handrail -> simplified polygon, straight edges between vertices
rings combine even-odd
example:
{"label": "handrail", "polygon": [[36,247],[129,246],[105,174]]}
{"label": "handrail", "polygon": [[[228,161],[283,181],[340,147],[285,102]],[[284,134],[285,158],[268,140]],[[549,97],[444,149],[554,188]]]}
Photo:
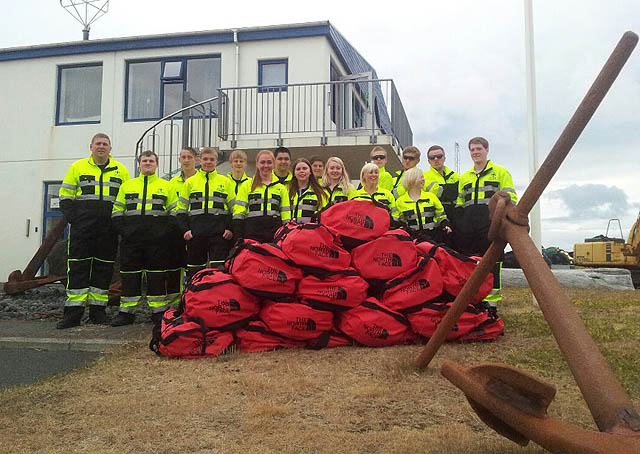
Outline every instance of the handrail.
{"label": "handrail", "polygon": [[239,87],[223,87],[218,90],[230,90],[251,89],[258,88],[262,90],[275,89],[283,87],[312,86],[342,84],[367,83],[374,82],[388,82],[393,83],[393,79],[388,78],[386,79],[369,79],[364,78],[360,79],[343,80],[333,81],[317,82],[288,84],[268,85],[238,86]]}

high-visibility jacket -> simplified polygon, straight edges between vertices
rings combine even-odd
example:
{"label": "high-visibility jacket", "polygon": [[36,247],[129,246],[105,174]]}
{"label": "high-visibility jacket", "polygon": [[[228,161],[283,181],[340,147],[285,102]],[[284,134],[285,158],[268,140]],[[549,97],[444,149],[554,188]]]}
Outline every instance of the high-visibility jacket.
{"label": "high-visibility jacket", "polygon": [[443,165],[443,174],[442,174],[432,167],[428,170],[424,172],[425,186],[425,190],[435,193],[443,205],[455,205],[458,194],[458,188],[459,174]]}
{"label": "high-visibility jacket", "polygon": [[244,171],[240,179],[234,179],[231,171],[227,174],[227,178],[232,182],[234,189],[234,196],[237,196],[240,186],[243,183],[249,179],[249,178]]}
{"label": "high-visibility jacket", "polygon": [[328,205],[349,200],[349,196],[353,194],[356,190],[351,185],[346,193],[340,185],[336,185],[332,190],[328,187],[323,187],[327,195],[327,201],[326,205]]}
{"label": "high-visibility jacket", "polygon": [[291,172],[290,172],[284,177],[279,177],[276,173],[274,169],[272,172],[272,181],[274,182],[278,182],[284,185],[285,186],[287,186],[290,181],[292,180],[293,176]]}
{"label": "high-visibility jacket", "polygon": [[306,223],[311,222],[313,216],[321,210],[326,204],[326,198],[320,198],[320,200],[311,187],[307,187],[301,194],[293,194],[290,199],[291,213],[291,219],[295,220],[299,223]]}
{"label": "high-visibility jacket", "polygon": [[377,201],[385,205],[394,219],[398,219],[398,212],[396,208],[396,204],[395,199],[389,190],[378,187],[376,191],[372,194],[370,194],[363,188],[359,189],[355,191],[349,195],[349,200],[372,200]]}
{"label": "high-visibility jacket", "polygon": [[219,236],[227,229],[231,229],[231,216],[230,203],[233,198],[233,188],[228,177],[218,174],[216,170],[209,172],[200,169],[196,174],[186,180],[181,191],[176,212],[180,229],[183,234],[188,230],[192,231],[193,236]]}
{"label": "high-visibility jacket", "polygon": [[383,167],[379,167],[379,174],[378,187],[386,190],[390,192],[393,190],[394,183],[394,179],[392,175]]}
{"label": "high-visibility jacket", "polygon": [[233,209],[233,217],[234,221],[243,221],[243,228],[245,233],[250,235],[254,232],[260,232],[264,227],[265,222],[270,225],[276,221],[283,224],[291,219],[290,202],[287,187],[276,180],[267,185],[261,184],[252,191],[253,178],[250,179],[241,184]]}
{"label": "high-visibility jacket", "polygon": [[406,193],[406,190],[402,184],[402,179],[406,170],[403,169],[398,171],[393,174],[393,187],[391,192],[396,199]]}
{"label": "high-visibility jacket", "polygon": [[88,158],[80,160],[72,164],[63,180],[59,193],[61,209],[76,229],[92,225],[100,219],[110,218],[114,202],[121,184],[129,179],[129,172],[122,164],[110,158],[102,168],[95,163],[92,156]]}
{"label": "high-visibility jacket", "polygon": [[417,201],[412,200],[408,192],[401,196],[396,201],[396,207],[398,211],[400,220],[406,224],[410,231],[415,232],[426,230],[433,230],[439,227],[448,220],[441,203],[434,194],[423,189]]}
{"label": "high-visibility jacket", "polygon": [[172,207],[176,207],[177,197],[175,192],[171,190],[169,182],[155,175],[142,175],[124,182],[120,187],[117,197],[113,205],[112,214],[112,220],[114,227],[125,238],[137,239],[141,242],[146,242],[149,238],[162,239],[168,233],[174,220],[171,214]]}
{"label": "high-visibility jacket", "polygon": [[169,180],[170,190],[176,193],[177,198],[176,199],[176,206],[170,207],[172,212],[175,214],[175,212],[177,209],[177,203],[179,199],[181,191],[185,183],[188,178],[185,178],[182,172],[180,174],[175,176]]}

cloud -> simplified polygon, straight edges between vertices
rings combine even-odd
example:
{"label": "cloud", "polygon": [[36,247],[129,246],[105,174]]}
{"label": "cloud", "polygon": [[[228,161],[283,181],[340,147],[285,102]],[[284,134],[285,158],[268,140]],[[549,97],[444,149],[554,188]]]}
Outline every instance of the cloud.
{"label": "cloud", "polygon": [[564,205],[566,209],[566,219],[595,219],[623,217],[632,206],[628,200],[627,194],[621,189],[616,186],[608,186],[600,184],[593,184],[575,185],[575,184],[565,188],[549,192],[548,198],[560,200]]}

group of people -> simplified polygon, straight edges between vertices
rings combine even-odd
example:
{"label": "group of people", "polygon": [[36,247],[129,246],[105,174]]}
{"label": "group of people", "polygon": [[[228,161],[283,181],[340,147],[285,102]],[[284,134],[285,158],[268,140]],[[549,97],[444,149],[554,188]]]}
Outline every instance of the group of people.
{"label": "group of people", "polygon": [[[392,175],[386,169],[387,151],[378,145],[371,150],[370,161],[361,168],[359,188],[353,186],[343,161],[338,157],[330,157],[325,161],[317,156],[292,161],[290,151],[284,147],[258,151],[255,160],[255,173],[252,178],[246,175],[247,155],[243,150],[233,150],[229,157],[231,169],[225,177],[217,172],[218,152],[213,148],[201,148],[199,155],[194,148],[184,147],[179,154],[181,173],[168,181],[157,176],[158,156],[152,151],[144,151],[138,157],[140,175],[132,180],[124,166],[110,158],[111,144],[107,134],[96,134],[90,143],[91,157],[73,163],[60,188],[60,207],[70,224],[67,293],[64,315],[56,327],[62,329],[79,325],[87,304],[90,322],[118,326],[133,323],[135,309],[145,298],[152,311],[152,319],[158,326],[165,309],[179,302],[182,282],[204,267],[222,267],[234,242],[240,237],[270,243],[279,228],[289,221],[311,223],[322,208],[348,200],[374,200],[388,209],[394,227],[404,228],[415,238],[444,243],[468,255],[482,255],[488,247],[489,200],[497,191],[507,191],[516,203],[516,195],[510,173],[488,159],[489,145],[486,139],[477,136],[469,141],[469,152],[475,166],[460,176],[445,166],[445,151],[440,145],[431,146],[425,153],[431,167],[424,172],[417,167],[422,155],[417,147],[409,146],[402,151],[402,169]],[[119,312],[110,322],[104,312],[120,235],[120,268],[122,291]],[[499,263],[494,271],[494,290],[487,300],[494,315],[500,298],[500,267]]]}

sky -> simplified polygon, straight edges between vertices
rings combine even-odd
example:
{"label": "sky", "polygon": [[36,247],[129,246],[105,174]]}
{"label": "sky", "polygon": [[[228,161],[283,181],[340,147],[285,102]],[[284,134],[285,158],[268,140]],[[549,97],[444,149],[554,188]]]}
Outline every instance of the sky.
{"label": "sky", "polygon": [[[466,142],[479,134],[490,140],[490,159],[511,171],[518,193],[522,195],[529,181],[527,150],[524,0],[393,1],[350,2],[327,0],[316,2],[282,1],[246,1],[228,2],[205,0],[110,0],[108,13],[91,26],[91,39],[308,22],[329,20],[374,67],[380,78],[393,78],[413,130],[414,144],[424,152],[430,145],[439,144],[447,151],[447,165],[455,169],[454,142],[460,143],[460,171],[471,168]],[[541,199],[542,245],[571,249],[574,243],[605,232],[609,218],[619,218],[625,238],[640,209],[640,92],[640,50],[636,50]],[[636,0],[533,0],[539,163],[543,161],[574,112],[624,31],[631,30],[640,33],[640,2]],[[0,45],[5,48],[79,40],[82,28],[55,0],[21,0],[3,11],[0,30]]]}

